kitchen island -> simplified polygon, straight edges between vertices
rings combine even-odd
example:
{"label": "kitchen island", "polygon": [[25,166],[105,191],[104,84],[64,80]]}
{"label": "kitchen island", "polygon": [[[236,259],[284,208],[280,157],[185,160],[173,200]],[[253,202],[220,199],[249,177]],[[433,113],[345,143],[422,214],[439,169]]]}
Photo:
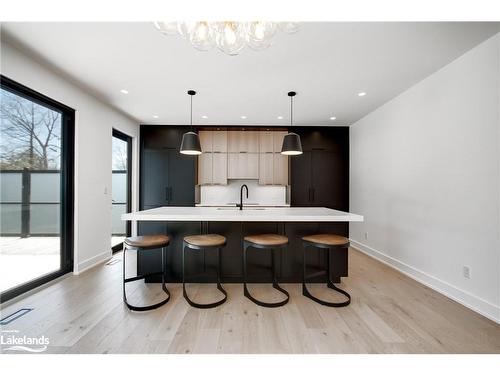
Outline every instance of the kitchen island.
{"label": "kitchen island", "polygon": [[[180,282],[181,276],[182,241],[183,236],[204,233],[216,233],[227,237],[227,246],[221,251],[222,265],[221,275],[223,282],[242,282],[242,240],[245,235],[260,233],[277,233],[285,235],[289,238],[289,246],[281,251],[278,274],[281,282],[301,282],[302,268],[302,249],[301,236],[322,232],[333,233],[348,236],[348,222],[362,222],[364,216],[322,207],[291,207],[269,208],[250,206],[240,210],[236,207],[184,207],[166,206],[121,215],[123,220],[139,222],[138,234],[168,234],[173,239],[167,250],[167,282]],[[203,282],[213,281],[213,275],[206,271],[216,263],[215,252],[200,251],[189,257],[188,271],[190,275],[198,275],[192,281]],[[271,272],[265,268],[270,262],[270,252],[258,250],[249,252],[249,278],[251,282],[269,282]],[[340,277],[347,276],[348,266],[348,255],[346,250],[339,249],[332,252],[331,276],[334,281],[340,281]],[[158,251],[145,251],[138,254],[138,273],[147,273],[160,269],[161,258]],[[308,263],[313,268],[322,269],[326,268],[326,254],[319,251],[312,251],[308,256]],[[317,282],[324,282],[324,276],[318,276]],[[146,281],[158,281],[153,278]]]}

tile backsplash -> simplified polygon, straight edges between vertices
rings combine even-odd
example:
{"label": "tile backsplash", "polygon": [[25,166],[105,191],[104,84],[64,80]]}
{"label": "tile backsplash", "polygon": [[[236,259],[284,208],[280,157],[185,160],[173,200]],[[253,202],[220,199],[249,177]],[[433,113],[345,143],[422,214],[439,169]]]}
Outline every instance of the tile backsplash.
{"label": "tile backsplash", "polygon": [[239,203],[240,197],[240,188],[244,183],[248,186],[249,195],[247,199],[244,191],[244,204],[255,204],[271,206],[283,206],[288,204],[287,193],[287,186],[259,185],[257,180],[229,180],[227,185],[205,185],[199,186],[199,199],[198,204],[203,205],[223,205]]}

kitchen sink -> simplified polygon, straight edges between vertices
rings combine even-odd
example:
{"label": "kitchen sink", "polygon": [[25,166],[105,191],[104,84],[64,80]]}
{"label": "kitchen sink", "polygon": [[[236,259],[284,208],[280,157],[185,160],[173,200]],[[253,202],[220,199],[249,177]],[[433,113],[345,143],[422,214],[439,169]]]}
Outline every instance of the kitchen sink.
{"label": "kitchen sink", "polygon": [[[217,207],[217,210],[239,210],[239,207]],[[265,208],[261,207],[245,207],[244,205],[243,210],[265,210]]]}

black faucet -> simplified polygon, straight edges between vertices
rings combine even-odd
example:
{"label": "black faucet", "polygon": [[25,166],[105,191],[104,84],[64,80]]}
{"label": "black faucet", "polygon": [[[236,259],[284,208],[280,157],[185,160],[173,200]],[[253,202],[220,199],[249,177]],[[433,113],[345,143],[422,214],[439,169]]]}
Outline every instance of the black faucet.
{"label": "black faucet", "polygon": [[247,189],[246,190],[246,196],[248,200],[248,188],[246,184],[244,184],[241,186],[240,193],[240,203],[235,205],[240,208],[238,209],[241,210],[243,209],[243,188]]}

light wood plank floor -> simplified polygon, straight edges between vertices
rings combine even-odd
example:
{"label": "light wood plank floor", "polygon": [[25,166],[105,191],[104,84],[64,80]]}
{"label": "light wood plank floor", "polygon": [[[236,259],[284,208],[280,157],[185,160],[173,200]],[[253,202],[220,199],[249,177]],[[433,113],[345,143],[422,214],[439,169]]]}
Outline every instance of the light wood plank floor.
{"label": "light wood plank floor", "polygon": [[[99,266],[79,276],[71,276],[5,308],[2,312],[3,317],[20,308],[35,308],[32,312],[5,326],[3,330],[19,330],[19,335],[37,336],[44,335],[50,339],[49,353],[500,353],[500,325],[489,320],[355,250],[350,249],[350,276],[344,280],[343,287],[351,293],[353,300],[350,306],[336,309],[321,306],[302,296],[299,284],[282,284],[291,294],[291,302],[282,308],[268,309],[257,306],[242,296],[242,285],[225,284],[229,297],[227,303],[215,309],[203,310],[192,308],[184,301],[180,284],[169,285],[172,295],[171,301],[159,309],[146,313],[129,312],[123,304],[121,290],[122,262]],[[158,284],[148,285],[138,282],[132,284],[129,290],[131,301],[139,303],[146,298],[162,298]],[[219,297],[213,285],[190,285],[190,295],[197,301],[204,302]],[[269,286],[252,284],[251,288],[257,297],[272,300],[276,297]],[[333,298],[323,286],[314,285],[310,288],[320,297]]]}

